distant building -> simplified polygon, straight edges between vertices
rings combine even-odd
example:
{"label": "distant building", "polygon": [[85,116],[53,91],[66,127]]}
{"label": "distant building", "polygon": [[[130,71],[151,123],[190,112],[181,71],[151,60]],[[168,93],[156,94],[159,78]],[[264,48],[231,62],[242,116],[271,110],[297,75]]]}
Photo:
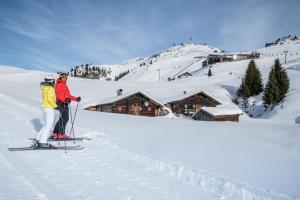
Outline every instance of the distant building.
{"label": "distant building", "polygon": [[202,62],[202,67],[205,67],[216,63],[225,62],[235,61],[247,59],[255,59],[260,57],[260,53],[254,52],[250,53],[240,53],[222,54],[220,53],[216,54],[212,54],[208,55],[206,60]]}
{"label": "distant building", "polygon": [[206,67],[213,64],[222,62],[226,62],[233,61],[233,58],[232,57],[227,55],[228,54],[212,54],[208,55],[206,60],[202,62],[202,67]]}
{"label": "distant building", "polygon": [[182,79],[187,78],[192,76],[192,74],[188,72],[185,72],[177,77],[180,79]]}
{"label": "distant building", "polygon": [[192,118],[196,120],[207,121],[234,121],[238,122],[239,121],[239,117],[242,113],[243,112],[239,109],[230,107],[216,106],[218,107],[203,107],[193,114]]}
{"label": "distant building", "polygon": [[251,54],[247,53],[241,53],[231,54],[227,55],[232,57],[234,61],[248,59],[255,59],[260,57],[260,53],[254,52],[250,53]]}

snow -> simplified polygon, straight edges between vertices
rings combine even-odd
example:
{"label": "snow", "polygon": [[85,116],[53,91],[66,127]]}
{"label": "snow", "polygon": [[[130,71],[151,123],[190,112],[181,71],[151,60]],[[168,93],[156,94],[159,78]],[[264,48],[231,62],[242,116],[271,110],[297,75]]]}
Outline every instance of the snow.
{"label": "snow", "polygon": [[[78,78],[69,78],[68,84],[73,95],[82,97],[75,123],[75,135],[80,136],[87,136],[93,139],[83,142],[84,150],[65,153],[61,151],[8,152],[7,147],[27,146],[31,143],[27,138],[35,136],[42,125],[41,101],[39,85],[46,72],[25,70],[4,66],[0,66],[0,180],[0,199],[105,199],[112,200],[126,199],[130,200],[141,199],[145,200],[160,199],[172,200],[183,199],[218,199],[222,200],[259,199],[300,199],[300,146],[299,123],[300,112],[299,103],[300,98],[299,57],[288,61],[285,65],[291,81],[291,87],[283,103],[259,118],[250,118],[245,114],[240,117],[240,122],[210,122],[189,120],[176,117],[170,118],[156,118],[97,112],[82,110],[85,105],[105,99],[116,97],[116,90],[122,88],[125,94],[140,90],[163,104],[168,99],[184,97],[183,91],[187,91],[187,95],[199,91],[204,91],[221,102],[223,107],[233,107],[232,99],[250,60],[214,64],[212,68],[213,76],[207,78],[207,70],[199,70],[189,79],[166,81],[166,75],[176,74],[180,69],[172,68],[179,63],[192,63],[196,54],[203,51],[215,51],[211,46],[187,44],[170,48],[158,55],[153,65],[148,72],[146,66],[138,67],[118,82],[112,81],[87,80]],[[264,83],[276,56],[257,59],[256,63],[262,72]],[[260,51],[276,51],[280,47],[272,46]],[[298,44],[291,43],[286,48],[297,50]],[[143,59],[134,59],[130,63],[145,62],[149,58]],[[161,69],[162,80],[158,82],[157,69]],[[77,104],[72,102],[71,110],[73,114]],[[70,131],[70,122],[66,130]]]}
{"label": "snow", "polygon": [[215,107],[201,107],[201,109],[205,111],[214,116],[223,115],[230,115],[243,114],[243,110],[242,112],[238,107],[230,107],[219,106]]}

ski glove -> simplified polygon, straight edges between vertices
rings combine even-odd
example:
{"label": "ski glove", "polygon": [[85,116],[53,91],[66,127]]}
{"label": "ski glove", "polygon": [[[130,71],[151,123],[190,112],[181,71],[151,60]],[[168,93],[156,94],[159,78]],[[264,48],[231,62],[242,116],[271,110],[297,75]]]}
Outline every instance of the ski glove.
{"label": "ski glove", "polygon": [[70,104],[71,103],[71,99],[70,98],[66,98],[65,101],[66,103]]}
{"label": "ski glove", "polygon": [[80,102],[81,101],[81,97],[77,97],[77,101]]}

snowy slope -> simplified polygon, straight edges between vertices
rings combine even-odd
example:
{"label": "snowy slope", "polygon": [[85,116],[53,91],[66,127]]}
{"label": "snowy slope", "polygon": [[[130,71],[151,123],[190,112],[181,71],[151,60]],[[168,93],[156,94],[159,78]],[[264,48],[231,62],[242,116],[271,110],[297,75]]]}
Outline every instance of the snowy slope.
{"label": "snowy slope", "polygon": [[206,57],[208,54],[220,52],[220,50],[216,48],[206,45],[198,45],[186,43],[166,49],[159,53],[153,55],[147,58],[130,60],[124,62],[118,67],[112,68],[117,70],[117,72],[113,72],[116,74],[122,71],[129,69],[130,73],[120,80],[127,81],[152,81],[167,80],[169,76],[170,78],[175,77],[185,71],[193,71],[202,67],[202,61],[201,57]]}
{"label": "snowy slope", "polygon": [[132,71],[136,69],[144,60],[144,58],[134,58],[136,59],[131,59],[126,61],[119,64],[113,65],[92,65],[96,67],[97,67],[111,71],[111,74],[109,74],[108,73],[107,78],[111,78],[112,80],[121,73],[128,71],[126,70]]}
{"label": "snowy slope", "polygon": [[280,44],[272,46],[259,49],[257,49],[257,52],[261,54],[263,58],[268,57],[279,57],[283,62],[285,58],[285,54],[284,51],[287,51],[287,61],[296,59],[300,57],[300,40],[285,40],[287,41],[283,42]]}
{"label": "snowy slope", "polygon": [[[187,80],[152,82],[121,81],[115,82],[70,78],[69,87],[75,96],[79,95],[83,97],[77,117],[75,129],[77,135],[93,137],[91,141],[84,142],[85,150],[75,152],[8,152],[6,147],[30,145],[29,137],[33,137],[41,127],[40,96],[39,83],[46,73],[37,71],[30,71],[1,66],[0,71],[0,133],[1,137],[0,146],[0,199],[145,199],[273,199],[300,199],[300,136],[298,132],[299,126],[290,120],[300,113],[295,102],[299,99],[298,81],[299,73],[299,62],[295,60],[286,66],[291,79],[291,91],[284,105],[284,109],[266,119],[251,119],[243,116],[240,123],[220,122],[204,122],[172,118],[174,119],[141,117],[87,111],[80,109],[85,105],[100,98],[114,97],[116,89],[122,88],[126,91],[142,90],[162,101],[173,96],[181,95],[183,90],[190,92],[205,90],[216,98],[231,105],[231,92],[235,90],[246,67],[248,60],[213,66],[214,77],[208,78],[204,73]],[[274,59],[267,58],[257,60],[260,67],[267,72]],[[77,104],[73,102],[72,112]],[[144,80],[150,80],[150,76]]]}

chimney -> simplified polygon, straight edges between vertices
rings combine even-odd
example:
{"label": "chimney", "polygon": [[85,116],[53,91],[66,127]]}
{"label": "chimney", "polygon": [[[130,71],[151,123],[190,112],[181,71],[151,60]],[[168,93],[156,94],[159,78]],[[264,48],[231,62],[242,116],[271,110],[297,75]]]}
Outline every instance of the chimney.
{"label": "chimney", "polygon": [[183,91],[183,94],[187,94],[187,91]]}
{"label": "chimney", "polygon": [[119,89],[115,92],[117,92],[117,96],[122,96],[122,93],[123,89]]}

